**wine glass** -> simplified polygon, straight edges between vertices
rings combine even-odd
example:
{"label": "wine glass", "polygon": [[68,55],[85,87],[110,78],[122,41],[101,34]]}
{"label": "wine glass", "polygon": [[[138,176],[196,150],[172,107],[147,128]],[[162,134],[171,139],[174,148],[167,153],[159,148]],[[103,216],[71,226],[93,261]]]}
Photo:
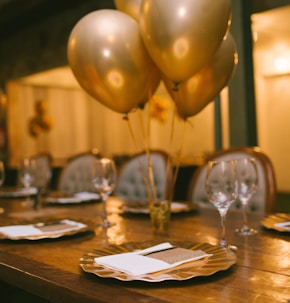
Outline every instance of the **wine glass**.
{"label": "wine glass", "polygon": [[243,236],[252,235],[256,234],[257,230],[249,227],[248,224],[247,212],[248,202],[255,193],[256,193],[258,181],[257,167],[255,158],[245,158],[236,160],[236,166],[239,184],[239,190],[238,197],[241,202],[242,206],[243,218],[243,227],[236,229],[236,233]]}
{"label": "wine glass", "polygon": [[36,164],[34,159],[27,158],[23,158],[21,162],[19,172],[19,179],[24,188],[29,189],[33,183],[36,169]]}
{"label": "wine glass", "polygon": [[106,228],[113,225],[107,218],[106,202],[108,197],[113,191],[115,187],[116,179],[116,175],[117,175],[114,161],[108,158],[99,158],[94,161],[92,171],[92,182],[96,190],[100,195],[102,200],[103,206],[102,216],[103,222],[102,226]]}
{"label": "wine glass", "polygon": [[230,161],[210,161],[208,162],[205,187],[207,196],[210,202],[216,207],[220,214],[221,218],[221,237],[219,243],[222,246],[226,248],[232,248],[227,244],[226,237],[226,227],[225,227],[227,211],[236,199],[238,195],[238,182],[235,164],[234,160]]}

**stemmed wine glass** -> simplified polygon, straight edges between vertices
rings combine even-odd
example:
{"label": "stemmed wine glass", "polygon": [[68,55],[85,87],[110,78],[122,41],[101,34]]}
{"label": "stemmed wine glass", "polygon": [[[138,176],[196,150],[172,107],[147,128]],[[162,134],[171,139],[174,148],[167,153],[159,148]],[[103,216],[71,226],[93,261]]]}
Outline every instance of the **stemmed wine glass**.
{"label": "stemmed wine glass", "polygon": [[20,166],[19,175],[19,177],[20,181],[24,187],[24,188],[29,189],[31,186],[34,180],[36,168],[36,164],[34,159],[26,158],[22,159]]}
{"label": "stemmed wine glass", "polygon": [[238,197],[241,202],[242,206],[243,218],[243,227],[236,229],[236,233],[243,236],[252,235],[256,234],[257,230],[249,227],[248,224],[247,212],[248,202],[255,193],[256,193],[258,181],[257,167],[255,158],[244,158],[236,160],[236,166],[239,184],[239,190]]}
{"label": "stemmed wine glass", "polygon": [[102,216],[103,222],[102,226],[106,228],[113,225],[107,218],[106,202],[108,197],[113,191],[115,187],[116,179],[116,175],[117,175],[114,161],[108,158],[101,158],[95,160],[93,164],[92,173],[92,182],[96,190],[100,195],[102,200],[103,205],[103,209]]}
{"label": "stemmed wine glass", "polygon": [[235,162],[234,160],[230,161],[210,161],[208,162],[205,187],[207,196],[210,202],[213,203],[219,212],[221,217],[221,237],[219,243],[222,246],[226,248],[232,248],[227,244],[226,237],[226,229],[225,225],[227,212],[232,204],[236,199],[238,195],[238,183]]}

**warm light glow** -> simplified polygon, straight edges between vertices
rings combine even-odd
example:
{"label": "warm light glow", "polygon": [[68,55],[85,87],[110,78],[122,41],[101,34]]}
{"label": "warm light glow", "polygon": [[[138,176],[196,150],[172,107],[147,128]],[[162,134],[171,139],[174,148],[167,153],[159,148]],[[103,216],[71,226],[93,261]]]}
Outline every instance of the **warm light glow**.
{"label": "warm light glow", "polygon": [[282,75],[290,73],[290,63],[289,46],[285,43],[281,42],[278,42],[274,44],[273,43],[272,47],[267,50],[267,52],[265,51],[260,55],[260,59],[263,60],[264,64],[263,63],[264,68],[263,75],[268,76]]}
{"label": "warm light glow", "polygon": [[180,17],[184,17],[186,14],[186,9],[184,7],[180,7],[182,8],[179,8],[178,12],[178,16]]}
{"label": "warm light glow", "polygon": [[284,57],[277,57],[274,61],[274,63],[275,69],[278,74],[290,72],[290,58]]}
{"label": "warm light glow", "polygon": [[104,49],[103,54],[104,57],[109,58],[111,54],[111,53],[109,49]]}

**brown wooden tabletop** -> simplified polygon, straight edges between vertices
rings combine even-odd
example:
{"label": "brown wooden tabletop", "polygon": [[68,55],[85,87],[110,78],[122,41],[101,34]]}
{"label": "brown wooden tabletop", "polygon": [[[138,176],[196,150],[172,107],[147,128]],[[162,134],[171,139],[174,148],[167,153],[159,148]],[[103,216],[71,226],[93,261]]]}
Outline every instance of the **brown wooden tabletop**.
{"label": "brown wooden tabletop", "polygon": [[[244,237],[235,235],[234,229],[242,224],[241,212],[235,211],[230,211],[227,219],[227,239],[230,244],[237,246],[237,263],[225,271],[221,271],[206,277],[197,277],[183,281],[167,281],[152,283],[141,281],[120,281],[115,279],[99,277],[91,273],[84,272],[79,265],[80,258],[85,254],[97,248],[103,248],[110,244],[118,245],[129,242],[160,241],[179,241],[183,240],[215,245],[220,232],[220,220],[217,211],[213,208],[172,215],[169,236],[157,236],[152,233],[148,215],[136,215],[123,214],[120,210],[120,201],[111,197],[108,205],[109,219],[116,224],[105,231],[97,226],[93,231],[71,236],[67,236],[56,239],[34,240],[0,240],[0,260],[1,302],[57,302],[61,303],[112,302],[161,302],[264,302],[290,302],[290,233],[281,233],[263,228],[260,223],[261,215],[250,215],[250,224],[260,230],[256,236]],[[54,218],[80,218],[84,220],[98,220],[101,207],[101,202],[62,206],[45,206],[37,211],[30,209],[27,200],[11,200],[1,201],[0,205],[5,208],[5,213],[0,215],[0,225],[13,224],[17,222],[28,222],[42,216]]]}

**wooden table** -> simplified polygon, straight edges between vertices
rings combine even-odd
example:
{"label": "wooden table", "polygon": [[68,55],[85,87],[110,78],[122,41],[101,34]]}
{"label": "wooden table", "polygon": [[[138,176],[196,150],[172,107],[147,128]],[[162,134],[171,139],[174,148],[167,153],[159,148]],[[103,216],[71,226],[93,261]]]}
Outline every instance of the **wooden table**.
{"label": "wooden table", "polygon": [[[33,302],[85,303],[98,302],[117,302],[121,303],[136,302],[149,302],[153,303],[170,302],[236,302],[274,302],[290,302],[290,235],[262,229],[259,223],[261,216],[256,215],[250,217],[251,225],[259,229],[259,234],[244,238],[234,234],[234,228],[241,225],[241,213],[233,211],[229,213],[227,225],[227,238],[230,243],[237,246],[237,263],[228,270],[220,272],[208,277],[199,277],[184,281],[170,281],[158,283],[152,283],[136,281],[130,282],[124,282],[113,279],[101,278],[91,274],[83,272],[79,265],[79,260],[83,254],[109,243],[116,244],[133,241],[158,240],[185,240],[215,244],[219,236],[220,224],[218,213],[214,208],[185,214],[176,214],[172,216],[170,232],[168,237],[156,236],[152,234],[148,215],[123,215],[118,213],[120,202],[111,197],[108,207],[111,214],[109,218],[117,224],[106,231],[96,228],[94,232],[52,240],[30,241],[17,241],[1,240],[0,245],[0,262],[1,302]],[[97,203],[69,206],[44,207],[39,212],[23,208],[24,201],[11,201],[1,202],[6,208],[6,213],[0,216],[1,225],[9,223],[18,218],[29,218],[39,215],[60,216],[64,215],[88,219],[96,219],[99,215],[101,204]]]}

